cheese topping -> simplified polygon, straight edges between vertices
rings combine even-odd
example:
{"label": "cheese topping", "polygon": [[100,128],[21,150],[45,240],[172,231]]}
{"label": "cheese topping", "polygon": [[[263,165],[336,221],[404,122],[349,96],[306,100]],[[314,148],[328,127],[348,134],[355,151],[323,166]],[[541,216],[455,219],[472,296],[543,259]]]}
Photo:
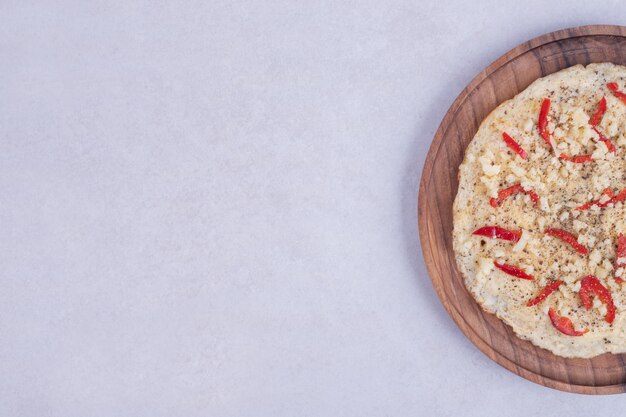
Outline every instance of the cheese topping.
{"label": "cheese topping", "polygon": [[[591,64],[586,67],[578,65],[537,80],[515,98],[501,104],[485,119],[467,149],[465,159],[460,167],[458,192],[454,205],[454,246],[458,265],[469,291],[483,308],[497,315],[521,337],[564,357],[591,357],[607,352],[626,352],[626,288],[615,278],[626,277],[626,257],[616,257],[617,240],[620,233],[626,233],[626,205],[613,197],[626,188],[626,104],[613,95],[606,85],[613,81],[626,93],[626,67],[609,64]],[[581,302],[581,279],[593,275],[610,294],[617,310],[612,324],[604,320],[610,309],[597,293],[592,293],[593,305],[588,311]],[[510,230],[522,230],[521,237],[515,242],[472,235],[473,231],[487,225],[495,225]],[[569,336],[555,327],[546,313],[551,306],[559,315],[569,317],[576,330],[589,329],[581,336]],[[539,132],[539,113],[544,99],[550,99],[547,128],[552,146],[548,145]],[[494,260],[517,267],[536,278],[531,280],[517,278],[493,266]],[[530,307],[526,306],[546,285],[557,280],[564,282],[541,303]],[[489,200],[498,196],[498,192],[519,183],[524,191],[507,196],[499,207],[490,206]],[[524,160],[502,141],[503,131],[511,136],[528,155]],[[589,123],[603,96],[606,100],[606,111],[595,129]],[[573,236],[572,241],[543,233],[548,229],[562,230]],[[575,162],[574,157],[586,157],[586,162]],[[574,245],[582,246],[585,251],[577,250]]]}

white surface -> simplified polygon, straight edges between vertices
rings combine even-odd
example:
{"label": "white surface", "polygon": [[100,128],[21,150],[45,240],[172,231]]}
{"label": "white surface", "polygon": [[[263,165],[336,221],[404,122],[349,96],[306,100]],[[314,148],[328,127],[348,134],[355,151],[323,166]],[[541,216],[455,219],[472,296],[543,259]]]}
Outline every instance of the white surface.
{"label": "white surface", "polygon": [[452,100],[480,69],[517,44],[548,31],[585,23],[624,23],[625,9],[620,1],[485,1],[481,2],[351,1],[223,1],[166,3],[147,1],[91,6],[81,1],[29,6],[25,0],[0,1],[0,416],[477,416],[616,415],[626,397],[587,397],[561,393],[527,382],[491,362],[461,334],[439,303],[424,269],[416,229],[416,194],[423,161],[435,129]]}

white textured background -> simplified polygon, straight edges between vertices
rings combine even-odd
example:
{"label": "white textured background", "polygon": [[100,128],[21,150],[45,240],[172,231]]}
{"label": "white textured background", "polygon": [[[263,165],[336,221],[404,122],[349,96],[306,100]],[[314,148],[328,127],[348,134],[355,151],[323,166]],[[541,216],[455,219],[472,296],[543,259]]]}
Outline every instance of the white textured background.
{"label": "white textured background", "polygon": [[542,33],[581,24],[626,22],[626,8],[622,1],[359,1],[307,0],[162,2],[158,1],[0,1],[0,417],[17,416],[211,416],[479,416],[618,415],[626,396],[588,397],[556,392],[523,380],[490,361],[463,336],[440,305],[425,271],[416,230],[417,186],[425,155],[438,123],[454,98],[476,73],[510,48]]}

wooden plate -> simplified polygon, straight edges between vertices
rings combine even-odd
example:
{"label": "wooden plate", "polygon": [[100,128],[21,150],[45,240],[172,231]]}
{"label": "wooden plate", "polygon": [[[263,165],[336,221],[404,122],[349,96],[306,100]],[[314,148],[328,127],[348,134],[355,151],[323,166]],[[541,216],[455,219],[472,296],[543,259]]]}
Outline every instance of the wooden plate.
{"label": "wooden plate", "polygon": [[453,103],[443,119],[435,135],[425,162],[419,190],[418,216],[422,250],[433,285],[446,309],[465,335],[486,355],[509,370],[533,382],[564,391],[589,394],[610,394],[626,392],[626,354],[606,354],[590,359],[564,359],[516,337],[511,328],[492,315],[483,311],[470,295],[456,266],[452,245],[452,206],[458,187],[458,170],[466,147],[475,134],[481,121],[499,104],[525,89],[534,80],[573,65],[606,62],[626,65],[626,27],[596,25],[567,29],[543,35],[521,45],[502,56],[474,78]]}

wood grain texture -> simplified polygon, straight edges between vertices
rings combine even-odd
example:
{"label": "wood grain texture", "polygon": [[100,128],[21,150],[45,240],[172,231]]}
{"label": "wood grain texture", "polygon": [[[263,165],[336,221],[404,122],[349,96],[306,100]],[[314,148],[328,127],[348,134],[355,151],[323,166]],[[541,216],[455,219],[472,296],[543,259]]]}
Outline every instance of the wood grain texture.
{"label": "wood grain texture", "polygon": [[457,269],[452,244],[452,207],[458,186],[458,170],[466,147],[476,132],[480,123],[495,107],[523,90],[536,79],[573,65],[606,62],[626,65],[626,27],[618,26],[595,25],[567,29],[543,35],[518,46],[501,57],[476,76],[455,100],[444,117],[435,135],[425,162],[419,190],[418,215],[421,244],[424,257],[433,285],[444,306],[464,334],[486,355],[509,370],[533,382],[564,391],[588,394],[613,394],[626,392],[626,354],[606,354],[590,359],[570,359],[562,358],[518,338],[509,327],[493,315],[483,311],[467,291],[460,273]]}

